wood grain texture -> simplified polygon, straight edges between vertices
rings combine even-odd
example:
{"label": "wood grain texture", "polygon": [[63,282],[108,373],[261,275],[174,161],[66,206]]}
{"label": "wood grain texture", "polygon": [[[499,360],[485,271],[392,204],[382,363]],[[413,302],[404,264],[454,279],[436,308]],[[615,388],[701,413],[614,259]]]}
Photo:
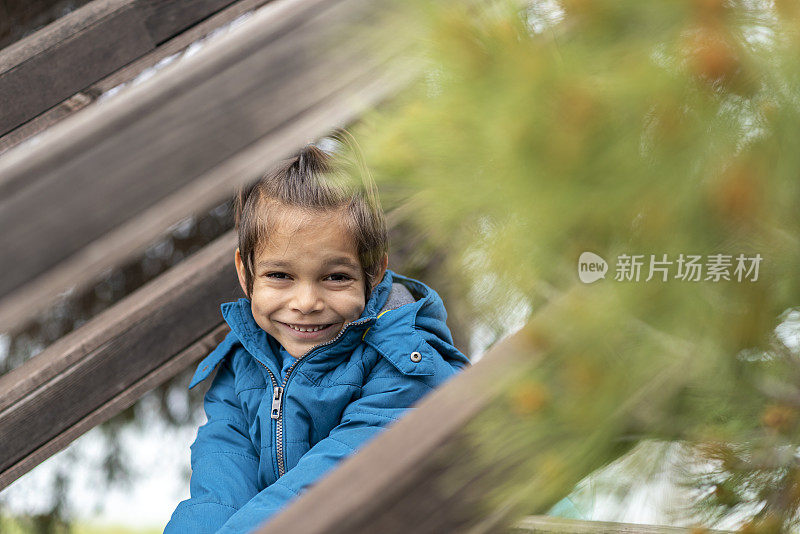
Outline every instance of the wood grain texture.
{"label": "wood grain texture", "polygon": [[4,134],[155,47],[147,31],[141,13],[132,1],[110,0],[96,0],[67,16],[69,20],[48,26],[0,53],[0,134]]}
{"label": "wood grain texture", "polygon": [[112,399],[122,396],[130,398],[130,389],[139,382],[141,391],[141,381],[156,370],[165,366],[175,369],[170,360],[220,324],[219,304],[238,298],[240,291],[232,260],[235,243],[234,233],[228,233],[49,348],[19,368],[0,378],[0,434],[3,438],[0,472],[14,468],[19,473],[19,464],[42,447],[52,452],[65,444],[62,438],[55,447],[48,444],[63,434],[74,435],[76,431],[70,429],[93,413]]}
{"label": "wood grain texture", "polygon": [[234,2],[234,0],[96,0],[0,52],[0,104],[0,136],[39,115],[55,105],[140,57],[162,43]]}
{"label": "wood grain texture", "polygon": [[[237,239],[233,232],[228,232],[204,248],[161,275],[75,330],[62,337],[22,365],[0,376],[0,413],[4,413],[7,408],[79,362],[88,354],[99,349],[111,340],[124,334],[134,324],[147,320],[160,305],[166,305],[166,301],[158,301],[173,294],[174,289],[182,287],[193,277],[200,276],[199,283],[218,283],[218,279],[229,265]],[[206,273],[216,272],[210,279]]]}
{"label": "wood grain texture", "polygon": [[99,23],[121,11],[129,9],[133,0],[94,0],[86,5],[60,18],[38,31],[0,50],[0,74],[4,74],[36,56],[56,46],[87,28]]}
{"label": "wood grain texture", "polygon": [[236,0],[138,0],[138,6],[142,10],[144,22],[150,37],[154,43],[160,44],[212,14],[232,4]]}
{"label": "wood grain texture", "polygon": [[130,82],[142,73],[168,57],[179,54],[192,44],[240,17],[266,4],[269,0],[239,0],[228,7],[177,35],[135,61],[119,69],[85,89],[75,94],[48,110],[4,135],[0,135],[0,156],[8,150],[70,116],[93,102],[100,96],[114,88]]}
{"label": "wood grain texture", "polygon": [[1,490],[45,460],[66,447],[85,432],[104,422],[136,402],[142,395],[173,377],[185,368],[206,356],[229,332],[228,324],[222,323],[181,352],[126,388],[101,406],[50,439],[43,445],[29,452],[21,459],[0,473],[0,490]]}
{"label": "wood grain texture", "polygon": [[[104,269],[126,259],[178,220],[222,201],[238,186],[258,176],[269,164],[357,115],[360,111],[394,91],[413,75],[413,70],[370,55],[371,42],[352,30],[353,20],[366,27],[381,5],[359,0],[288,0],[269,5],[232,33],[178,65],[108,101],[93,105],[42,134],[35,145],[22,145],[0,157],[0,227],[12,229],[0,235],[0,298],[0,331],[22,323],[66,287],[84,284]],[[155,225],[146,219],[145,212],[155,216]]]}
{"label": "wood grain texture", "polygon": [[90,88],[75,94],[39,115],[8,132],[0,137],[0,155],[50,127],[96,100],[99,95]]}
{"label": "wood grain texture", "polygon": [[90,0],[3,0],[0,4],[0,49],[7,47],[15,42],[57,20],[66,14],[86,4]]}

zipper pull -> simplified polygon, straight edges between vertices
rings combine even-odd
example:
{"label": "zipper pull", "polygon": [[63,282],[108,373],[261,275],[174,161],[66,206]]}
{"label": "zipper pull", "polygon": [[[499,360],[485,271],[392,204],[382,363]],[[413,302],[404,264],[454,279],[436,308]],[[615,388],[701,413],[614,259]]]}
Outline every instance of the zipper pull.
{"label": "zipper pull", "polygon": [[280,417],[282,396],[283,392],[283,387],[276,386],[274,389],[274,393],[272,402],[271,415],[271,419],[277,419]]}

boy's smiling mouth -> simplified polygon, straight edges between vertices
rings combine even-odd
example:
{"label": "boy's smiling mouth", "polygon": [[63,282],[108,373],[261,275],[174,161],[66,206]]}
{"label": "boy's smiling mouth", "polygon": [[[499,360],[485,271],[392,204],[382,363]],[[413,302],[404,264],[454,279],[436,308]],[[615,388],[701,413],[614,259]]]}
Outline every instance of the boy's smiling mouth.
{"label": "boy's smiling mouth", "polygon": [[293,329],[302,332],[316,332],[331,325],[317,326],[304,326],[292,325],[288,325]]}
{"label": "boy's smiling mouth", "polygon": [[296,336],[307,338],[313,338],[320,337],[328,333],[336,323],[318,324],[293,324],[276,321],[276,322],[290,331]]}

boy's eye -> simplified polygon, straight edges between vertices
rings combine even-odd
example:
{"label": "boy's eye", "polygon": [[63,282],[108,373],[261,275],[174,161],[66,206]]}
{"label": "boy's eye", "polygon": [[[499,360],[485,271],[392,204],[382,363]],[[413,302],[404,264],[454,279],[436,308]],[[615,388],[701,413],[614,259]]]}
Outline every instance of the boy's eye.
{"label": "boy's eye", "polygon": [[352,279],[350,276],[344,273],[334,273],[327,276],[326,279],[331,281],[338,282],[348,281]]}
{"label": "boy's eye", "polygon": [[267,278],[280,279],[288,279],[289,277],[290,276],[286,273],[280,272],[271,272],[266,274]]}

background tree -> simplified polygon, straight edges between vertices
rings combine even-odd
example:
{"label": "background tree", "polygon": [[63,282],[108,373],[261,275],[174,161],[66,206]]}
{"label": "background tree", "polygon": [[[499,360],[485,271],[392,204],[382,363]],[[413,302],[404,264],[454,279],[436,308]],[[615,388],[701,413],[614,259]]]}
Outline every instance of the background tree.
{"label": "background tree", "polygon": [[[501,330],[522,316],[535,369],[509,386],[508,402],[483,418],[474,433],[488,463],[510,458],[517,468],[492,496],[528,512],[543,512],[583,478],[643,440],[678,440],[685,444],[684,467],[699,504],[684,521],[711,525],[739,514],[745,529],[767,532],[796,526],[800,484],[796,452],[798,443],[798,270],[799,120],[798,8],[795,2],[692,0],[663,2],[563,0],[530,2],[456,3],[420,8],[421,21],[432,21],[434,37],[420,48],[428,67],[421,83],[362,124],[357,133],[374,173],[398,202],[412,197],[415,207],[409,220],[437,246],[447,250],[444,268],[483,323]],[[578,257],[588,250],[610,262],[605,279],[588,285],[578,281]],[[697,256],[703,272],[686,275],[689,256]],[[638,279],[625,265],[633,266],[642,260]]]}

